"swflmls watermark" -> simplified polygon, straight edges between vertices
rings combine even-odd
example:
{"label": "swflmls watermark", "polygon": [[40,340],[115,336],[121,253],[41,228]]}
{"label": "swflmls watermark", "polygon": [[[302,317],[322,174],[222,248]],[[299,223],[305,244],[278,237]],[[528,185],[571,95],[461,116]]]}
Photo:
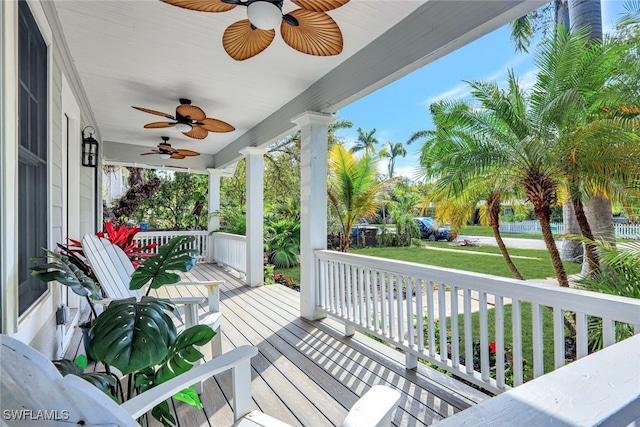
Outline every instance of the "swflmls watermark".
{"label": "swflmls watermark", "polygon": [[17,410],[3,410],[2,413],[3,420],[26,421],[38,420],[53,421],[64,421],[69,420],[70,414],[68,410],[42,410],[21,409]]}

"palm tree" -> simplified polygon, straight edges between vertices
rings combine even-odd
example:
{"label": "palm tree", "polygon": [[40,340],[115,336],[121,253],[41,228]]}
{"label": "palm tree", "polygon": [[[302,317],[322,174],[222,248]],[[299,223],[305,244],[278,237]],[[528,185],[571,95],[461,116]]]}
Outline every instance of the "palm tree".
{"label": "palm tree", "polygon": [[341,233],[339,249],[344,252],[348,250],[350,243],[350,235],[352,227],[362,218],[372,218],[379,206],[376,196],[385,186],[387,182],[378,182],[376,178],[377,171],[376,164],[377,160],[366,153],[360,158],[356,158],[352,152],[348,151],[340,144],[335,144],[329,152],[329,165],[328,196],[331,212],[338,222]]}
{"label": "palm tree", "polygon": [[407,151],[402,142],[398,142],[394,143],[388,142],[388,149],[383,149],[380,154],[381,157],[389,158],[388,167],[388,177],[392,179],[394,175],[395,161],[396,157],[406,157]]}
{"label": "palm tree", "polygon": [[438,178],[432,191],[421,201],[422,205],[433,201],[437,206],[436,217],[441,220],[449,220],[454,227],[458,228],[475,214],[476,208],[483,202],[491,228],[504,259],[516,279],[523,280],[523,277],[513,262],[503,241],[499,229],[501,202],[505,194],[513,194],[515,190],[513,180],[505,179],[499,170],[488,170],[461,180],[456,168],[459,160],[458,156],[461,151],[474,151],[476,145],[483,142],[476,140],[477,135],[459,122],[455,117],[458,112],[470,113],[472,107],[465,103],[440,101],[430,107],[433,120],[436,125],[436,131],[420,131],[413,134],[408,143],[425,138],[420,161],[422,170],[426,178]]}
{"label": "palm tree", "polygon": [[329,151],[335,144],[342,142],[342,138],[337,136],[336,132],[341,129],[345,129],[352,128],[354,124],[349,120],[345,119],[341,119],[335,121],[329,125],[328,130],[328,147]]}
{"label": "palm tree", "polygon": [[374,135],[376,131],[375,128],[369,132],[365,132],[362,128],[358,127],[357,131],[358,135],[357,139],[351,150],[353,153],[365,150],[364,151],[369,154],[373,153],[375,150],[375,146],[379,141]]}

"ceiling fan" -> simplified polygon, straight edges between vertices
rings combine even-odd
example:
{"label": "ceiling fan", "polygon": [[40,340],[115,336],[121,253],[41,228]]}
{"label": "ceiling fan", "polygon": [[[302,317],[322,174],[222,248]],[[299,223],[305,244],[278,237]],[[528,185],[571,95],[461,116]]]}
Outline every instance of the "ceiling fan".
{"label": "ceiling fan", "polygon": [[205,113],[201,108],[191,104],[191,100],[184,98],[179,99],[180,104],[176,109],[175,116],[162,112],[141,107],[132,106],[132,108],[148,113],[164,117],[174,122],[154,122],[146,124],[143,128],[163,128],[174,127],[186,136],[197,139],[203,139],[207,137],[209,132],[216,132],[221,133],[236,130],[233,126],[223,121],[212,118],[207,118]]}
{"label": "ceiling fan", "polygon": [[161,159],[183,159],[188,156],[197,156],[201,154],[193,150],[180,149],[176,149],[171,146],[168,142],[170,138],[165,136],[160,137],[164,142],[159,144],[157,149],[153,150],[149,152],[143,153],[140,155],[147,155],[158,154]]}
{"label": "ceiling fan", "polygon": [[350,0],[290,0],[300,8],[285,14],[282,13],[283,0],[160,0],[169,4],[191,10],[205,12],[224,12],[234,9],[237,5],[247,7],[247,19],[238,21],[227,28],[223,35],[223,48],[234,59],[240,61],[248,59],[260,53],[270,45],[275,36],[275,28],[279,25],[283,40],[292,48],[306,54],[318,56],[331,56],[341,54],[343,47],[343,36],[336,22],[326,12],[342,6]]}

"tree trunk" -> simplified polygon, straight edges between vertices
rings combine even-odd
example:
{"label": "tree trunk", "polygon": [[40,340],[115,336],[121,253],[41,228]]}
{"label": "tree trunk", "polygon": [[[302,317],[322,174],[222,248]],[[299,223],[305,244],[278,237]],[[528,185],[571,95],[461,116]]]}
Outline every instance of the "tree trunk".
{"label": "tree trunk", "polygon": [[600,0],[569,0],[569,16],[571,27],[574,31],[588,26],[590,31],[589,38],[591,40],[602,39],[603,34],[602,29],[601,2]]}
{"label": "tree trunk", "polygon": [[568,34],[570,28],[570,22],[568,6],[567,0],[555,0],[555,17],[556,25],[562,25]]}
{"label": "tree trunk", "polygon": [[516,279],[520,280],[524,280],[524,278],[513,262],[501,237],[499,230],[500,204],[500,199],[498,195],[492,195],[488,198],[487,202],[489,213],[489,221],[495,237],[498,246],[510,270]]}
{"label": "tree trunk", "polygon": [[[577,198],[572,200],[573,208],[582,235],[589,240],[594,240],[594,238],[590,225],[586,216],[582,202],[579,198]],[[591,244],[585,244],[584,247],[585,258],[583,261],[583,270],[585,263],[590,271],[593,271],[597,269],[599,265],[599,256],[596,247]]]}
{"label": "tree trunk", "polygon": [[[562,242],[561,259],[568,261],[579,262],[579,258],[581,258],[583,254],[583,247],[582,242],[575,240],[564,238]],[[581,234],[581,230],[576,218],[574,208],[571,202],[568,202],[563,205],[563,214],[564,234],[577,235]]]}
{"label": "tree trunk", "polygon": [[[593,240],[605,240],[615,247],[615,229],[611,212],[612,212],[612,206],[610,201],[602,196],[595,196],[588,200],[585,206],[585,213],[589,224],[595,224],[592,228],[593,236]],[[589,274],[588,265],[583,264],[582,274]]]}
{"label": "tree trunk", "polygon": [[546,211],[536,209],[535,212],[539,219],[544,240],[551,257],[552,263],[560,286],[565,287],[569,287],[568,279],[558,250],[556,245],[550,225],[551,210],[547,207]]}

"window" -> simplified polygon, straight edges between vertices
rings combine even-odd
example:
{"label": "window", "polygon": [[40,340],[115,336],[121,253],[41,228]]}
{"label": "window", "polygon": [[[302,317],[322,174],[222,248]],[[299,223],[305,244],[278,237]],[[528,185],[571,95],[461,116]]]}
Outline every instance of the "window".
{"label": "window", "polygon": [[47,289],[47,285],[30,275],[31,258],[42,256],[48,241],[47,164],[47,47],[26,1],[19,1],[19,8],[19,133],[18,198],[19,254],[19,315],[25,312]]}

